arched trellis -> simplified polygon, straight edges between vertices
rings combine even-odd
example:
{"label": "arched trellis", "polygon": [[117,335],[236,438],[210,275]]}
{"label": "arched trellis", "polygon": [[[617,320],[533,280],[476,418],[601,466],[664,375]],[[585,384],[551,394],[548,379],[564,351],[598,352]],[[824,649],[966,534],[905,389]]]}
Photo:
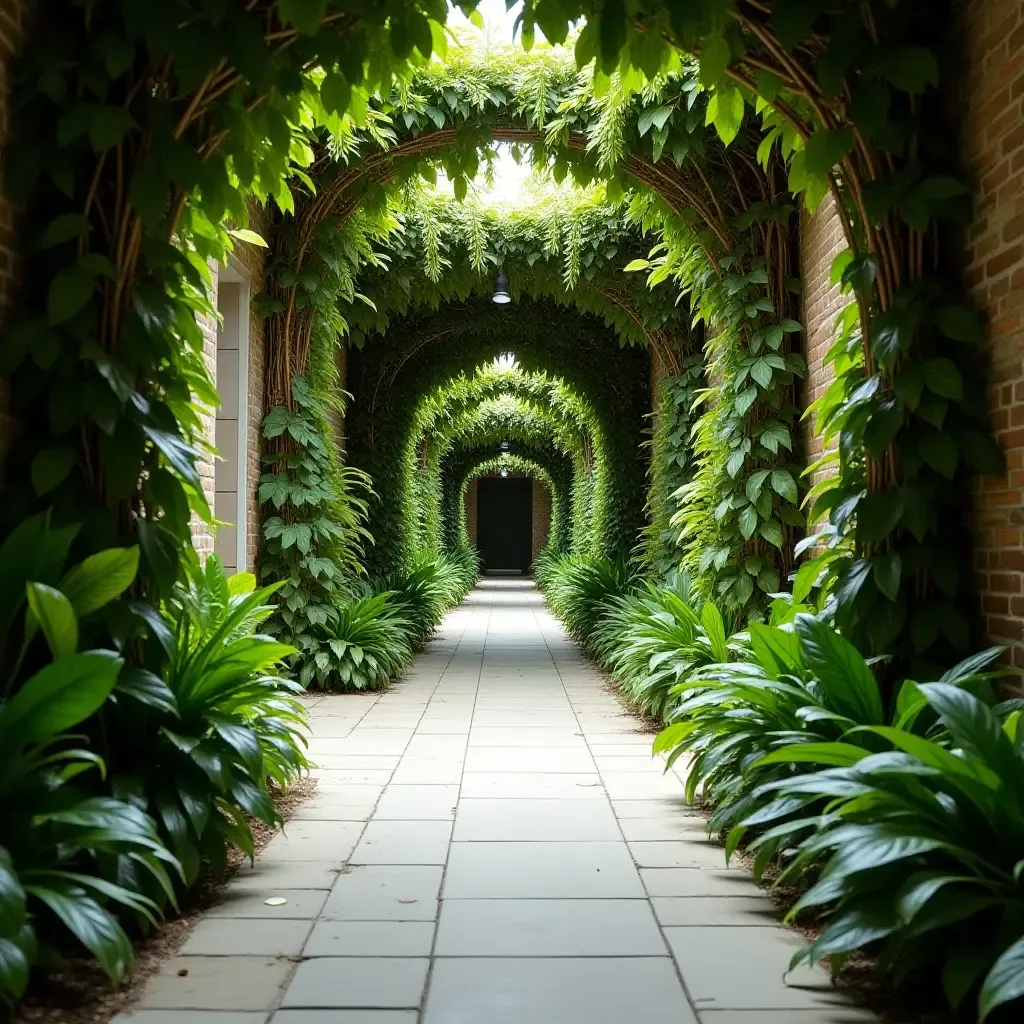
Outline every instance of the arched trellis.
{"label": "arched trellis", "polygon": [[552,506],[549,530],[549,545],[559,552],[568,552],[572,544],[573,526],[572,522],[574,473],[571,460],[563,454],[546,447],[539,447],[513,439],[506,450],[498,443],[469,447],[457,446],[448,453],[441,466],[442,517],[445,541],[448,550],[454,550],[465,541],[464,498],[467,484],[480,467],[493,463],[507,454],[536,466],[545,474],[551,486]]}
{"label": "arched trellis", "polygon": [[[348,388],[354,394],[347,419],[351,461],[372,475],[379,498],[370,521],[376,540],[369,558],[403,559],[409,542],[407,481],[416,473],[410,442],[416,429],[416,412],[421,397],[507,352],[514,352],[525,371],[544,371],[561,379],[596,411],[611,456],[608,463],[614,487],[603,532],[613,546],[631,547],[643,520],[645,453],[642,448],[644,424],[650,405],[648,354],[641,348],[620,349],[617,337],[594,318],[575,315],[548,302],[520,302],[512,315],[503,314],[484,294],[458,306],[405,319],[350,355]],[[389,389],[376,391],[381,366],[397,361],[406,350],[417,346],[419,338],[436,335],[440,329],[451,330],[444,345],[433,350],[421,348],[407,361]],[[370,397],[377,393],[377,405],[372,413],[369,408]]]}
{"label": "arched trellis", "polygon": [[[318,217],[349,217],[363,199],[386,182],[412,174],[417,166],[454,147],[481,146],[497,139],[511,141],[563,164],[583,179],[603,178],[639,189],[646,198],[630,213],[642,230],[661,230],[690,254],[658,272],[701,290],[699,316],[716,322],[715,400],[709,404],[715,421],[705,433],[737,455],[705,475],[693,499],[695,521],[707,522],[718,507],[715,557],[705,565],[721,596],[742,604],[752,596],[742,588],[750,582],[741,565],[751,557],[776,563],[776,578],[791,567],[794,541],[801,536],[801,518],[795,509],[800,465],[793,464],[796,381],[804,369],[800,357],[788,354],[790,325],[798,326],[798,298],[792,285],[795,239],[793,207],[785,202],[786,186],[780,155],[771,149],[757,156],[758,132],[749,124],[740,129],[738,142],[728,150],[697,116],[705,110],[689,69],[661,84],[659,129],[677,107],[690,158],[662,160],[640,126],[642,104],[627,102],[635,133],[619,155],[606,158],[598,144],[599,109],[587,99],[586,82],[566,75],[556,117],[548,125],[507,97],[502,105],[453,114],[454,124],[424,125],[395,96],[385,108],[398,125],[392,145],[365,150],[360,167],[321,162],[325,180],[296,236],[303,267],[310,258]],[[590,284],[593,300],[648,345],[667,369],[678,373],[678,339],[661,324],[653,325],[619,277]],[[280,327],[302,319],[298,306],[302,288],[291,282],[278,298]],[[756,503],[748,498],[750,477],[765,471],[790,483],[761,492]],[[301,332],[287,341],[300,347],[286,358],[289,365],[301,365],[307,336]],[[412,88],[431,96],[431,72],[424,72]],[[771,337],[771,351],[762,352],[766,329]],[[527,272],[517,263],[513,279]],[[722,490],[735,496],[723,505]],[[752,362],[759,364],[752,378],[748,371]]]}

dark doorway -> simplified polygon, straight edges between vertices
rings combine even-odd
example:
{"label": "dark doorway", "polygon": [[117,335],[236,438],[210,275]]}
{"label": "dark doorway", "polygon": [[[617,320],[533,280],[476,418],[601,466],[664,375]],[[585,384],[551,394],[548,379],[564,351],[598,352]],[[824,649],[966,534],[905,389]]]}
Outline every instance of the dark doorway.
{"label": "dark doorway", "polygon": [[532,479],[526,478],[481,477],[478,482],[478,518],[477,541],[484,571],[518,571],[526,573],[530,568],[532,549]]}

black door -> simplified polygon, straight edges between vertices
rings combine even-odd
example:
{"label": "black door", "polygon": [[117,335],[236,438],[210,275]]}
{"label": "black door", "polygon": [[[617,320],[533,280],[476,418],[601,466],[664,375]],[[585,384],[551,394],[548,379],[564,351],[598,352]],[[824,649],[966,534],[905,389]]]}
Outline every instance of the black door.
{"label": "black door", "polygon": [[532,545],[532,479],[526,478],[481,477],[478,483],[478,548],[484,570],[517,570],[526,573],[531,563]]}

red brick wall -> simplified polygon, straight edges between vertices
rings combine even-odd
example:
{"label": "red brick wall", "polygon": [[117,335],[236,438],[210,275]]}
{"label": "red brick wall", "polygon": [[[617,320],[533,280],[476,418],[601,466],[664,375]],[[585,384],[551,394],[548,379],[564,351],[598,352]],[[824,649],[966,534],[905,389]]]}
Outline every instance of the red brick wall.
{"label": "red brick wall", "polygon": [[[823,363],[831,345],[836,317],[846,303],[839,288],[830,284],[830,269],[835,256],[847,247],[834,199],[829,195],[814,214],[801,213],[800,232],[800,256],[802,283],[803,322],[805,326],[805,353],[808,366],[803,388],[803,405],[804,409],[826,391],[833,378],[831,367]],[[819,458],[824,451],[821,439],[815,429],[813,416],[803,421],[805,451],[808,464]],[[821,477],[818,473],[811,482],[815,482]]]}
{"label": "red brick wall", "polygon": [[547,541],[549,533],[552,503],[551,493],[547,485],[542,481],[533,476],[532,481],[532,554],[531,561],[535,561]]}
{"label": "red brick wall", "polygon": [[980,479],[975,488],[972,523],[974,546],[974,579],[979,614],[988,642],[1011,645],[1013,664],[1024,668],[1024,389],[1024,252],[1024,0],[959,0],[954,37],[962,49],[962,66],[951,89],[956,104],[950,116],[959,120],[962,164],[975,193],[975,215],[967,234],[963,260],[965,286],[988,320],[987,350],[990,362],[989,406],[994,427],[1006,454],[1008,470],[1004,477]]}
{"label": "red brick wall", "polygon": [[[246,482],[249,495],[246,518],[247,536],[246,552],[249,570],[254,568],[260,540],[260,520],[257,496],[258,483],[261,472],[260,457],[261,428],[264,412],[264,319],[250,312],[248,344],[249,358],[249,372]],[[264,290],[264,268],[268,250],[250,244],[236,243],[234,256],[249,274],[249,291],[250,301]],[[250,223],[252,228],[268,240],[270,236],[270,218],[267,210],[250,203]]]}

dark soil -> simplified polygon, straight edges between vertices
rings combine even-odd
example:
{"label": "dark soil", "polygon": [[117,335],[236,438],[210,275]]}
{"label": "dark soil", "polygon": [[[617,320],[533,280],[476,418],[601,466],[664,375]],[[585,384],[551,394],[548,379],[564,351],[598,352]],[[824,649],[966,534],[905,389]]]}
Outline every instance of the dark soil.
{"label": "dark soil", "polygon": [[[136,943],[134,972],[120,987],[113,988],[106,976],[94,961],[83,956],[69,958],[62,969],[36,977],[9,1024],[107,1024],[111,1017],[128,1009],[139,996],[148,978],[177,953],[192,929],[211,905],[218,899],[229,879],[247,858],[240,850],[232,849],[229,854],[229,871],[225,878],[206,877],[184,897],[179,916],[164,922],[159,929]],[[286,822],[293,816],[300,805],[312,796],[316,788],[316,780],[306,777],[297,781],[286,791],[273,793],[275,807]],[[257,853],[264,848],[278,832],[256,821],[250,821]]]}

